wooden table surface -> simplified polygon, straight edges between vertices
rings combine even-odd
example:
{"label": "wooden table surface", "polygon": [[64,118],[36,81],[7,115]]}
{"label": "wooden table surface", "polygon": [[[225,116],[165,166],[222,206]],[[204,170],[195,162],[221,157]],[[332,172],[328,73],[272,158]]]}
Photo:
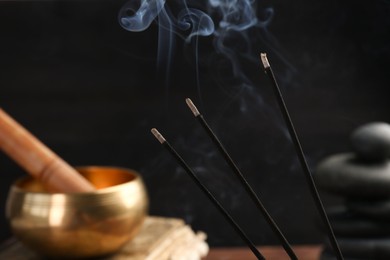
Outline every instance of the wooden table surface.
{"label": "wooden table surface", "polygon": [[[201,260],[255,260],[257,259],[252,252],[248,247],[227,247],[225,248],[211,248],[207,256]],[[1,251],[7,249],[8,255],[16,252],[17,259],[21,259],[25,260],[32,259],[37,259],[32,256],[20,243],[17,243],[15,239],[11,239],[0,245],[0,259],[2,259]],[[319,245],[310,245],[306,246],[293,246],[293,249],[299,260],[318,260],[321,253],[322,247]],[[282,247],[278,246],[262,246],[258,247],[260,252],[267,260],[286,260],[290,259]]]}
{"label": "wooden table surface", "polygon": [[[257,259],[249,248],[241,247],[236,248],[211,248],[209,254],[204,260],[255,260]],[[293,249],[295,253],[300,260],[318,260],[321,252],[321,246],[314,245],[316,246],[294,246]],[[258,247],[261,253],[267,260],[279,260],[290,259],[282,247],[276,246],[266,246],[262,247]]]}

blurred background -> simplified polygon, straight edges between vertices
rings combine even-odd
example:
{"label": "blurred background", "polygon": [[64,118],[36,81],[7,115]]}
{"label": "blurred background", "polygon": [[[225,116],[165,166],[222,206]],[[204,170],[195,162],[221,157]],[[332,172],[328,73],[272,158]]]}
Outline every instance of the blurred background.
{"label": "blurred background", "polygon": [[[113,165],[135,169],[143,176],[150,198],[150,214],[182,218],[196,230],[206,231],[211,246],[238,246],[244,244],[224,219],[179,166],[149,132],[152,127],[157,127],[183,157],[254,241],[260,245],[277,244],[277,240],[201,127],[186,106],[184,99],[189,96],[201,111],[291,243],[298,244],[316,244],[323,240],[320,222],[303,174],[272,92],[271,85],[260,64],[259,52],[267,52],[270,63],[278,80],[310,166],[314,173],[317,164],[328,155],[349,150],[349,135],[357,126],[374,121],[390,122],[388,87],[390,82],[390,2],[386,0],[363,1],[309,0],[287,1],[276,0],[266,1],[186,1],[187,7],[209,16],[210,20],[200,19],[201,23],[184,28],[181,22],[167,17],[178,19],[181,10],[187,10],[184,1],[172,0],[165,3],[166,16],[161,16],[141,32],[131,32],[122,18],[132,16],[139,6],[139,1],[54,1],[0,1],[0,106],[70,164],[75,165]],[[0,243],[11,236],[5,217],[5,203],[9,187],[18,178],[26,173],[2,152],[0,158]],[[338,199],[321,192],[325,206],[337,204]],[[205,29],[206,36],[189,37],[194,28]],[[125,4],[132,7],[123,11]]]}

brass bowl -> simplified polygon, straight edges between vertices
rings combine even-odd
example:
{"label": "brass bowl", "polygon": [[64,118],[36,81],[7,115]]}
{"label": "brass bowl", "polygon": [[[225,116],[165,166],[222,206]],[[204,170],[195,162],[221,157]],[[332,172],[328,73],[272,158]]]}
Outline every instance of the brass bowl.
{"label": "brass bowl", "polygon": [[7,199],[6,214],[13,232],[17,238],[29,248],[44,256],[58,258],[80,258],[101,256],[113,253],[118,250],[138,233],[147,214],[148,200],[145,188],[141,177],[134,171],[127,169],[112,167],[89,166],[76,169],[98,189],[96,192],[80,193],[50,193],[35,179],[28,177],[17,180],[11,188]]}

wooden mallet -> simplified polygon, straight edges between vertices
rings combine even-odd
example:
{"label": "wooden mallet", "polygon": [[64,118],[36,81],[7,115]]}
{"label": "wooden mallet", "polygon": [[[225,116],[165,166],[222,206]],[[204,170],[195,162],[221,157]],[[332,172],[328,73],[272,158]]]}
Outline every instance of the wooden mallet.
{"label": "wooden mallet", "polygon": [[7,114],[4,110],[0,109],[0,148],[30,174],[38,179],[48,187],[50,191],[67,193],[72,192],[90,192],[96,189],[73,168],[47,147],[17,122]]}

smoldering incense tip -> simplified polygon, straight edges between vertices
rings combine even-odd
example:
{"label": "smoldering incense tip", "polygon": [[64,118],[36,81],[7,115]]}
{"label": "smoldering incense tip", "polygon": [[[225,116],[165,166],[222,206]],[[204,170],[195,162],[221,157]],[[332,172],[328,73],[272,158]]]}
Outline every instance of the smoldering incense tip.
{"label": "smoldering incense tip", "polygon": [[152,133],[161,144],[164,144],[162,143],[166,142],[166,140],[162,135],[156,128],[152,128],[151,131]]}
{"label": "smoldering incense tip", "polygon": [[194,116],[199,116],[200,114],[200,113],[197,108],[193,103],[190,98],[186,98],[186,102],[188,106],[191,110],[193,112]]}
{"label": "smoldering incense tip", "polygon": [[270,67],[269,61],[268,61],[266,53],[261,53],[260,56],[265,70],[266,69]]}

